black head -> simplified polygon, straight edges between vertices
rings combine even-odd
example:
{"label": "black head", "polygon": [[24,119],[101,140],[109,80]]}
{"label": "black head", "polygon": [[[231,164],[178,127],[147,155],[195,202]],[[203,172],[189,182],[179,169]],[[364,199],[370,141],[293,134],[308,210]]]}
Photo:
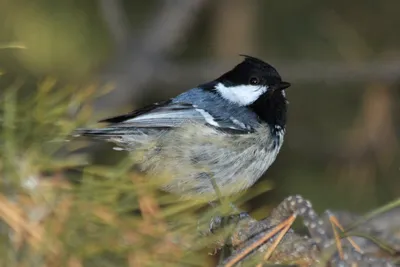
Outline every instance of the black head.
{"label": "black head", "polygon": [[289,88],[290,84],[286,82],[282,82],[281,77],[275,68],[269,64],[257,58],[245,55],[241,55],[246,58],[241,63],[236,66],[230,71],[224,74],[215,81],[223,82],[226,86],[251,85],[255,85],[268,86],[274,89],[284,89]]}
{"label": "black head", "polygon": [[277,125],[284,127],[286,119],[286,100],[284,90],[290,86],[290,83],[282,81],[281,77],[275,68],[262,60],[249,56],[244,56],[245,59],[231,70],[227,72],[203,88],[214,91],[227,100],[237,105],[247,107],[253,110],[258,115],[260,119],[270,124]]}

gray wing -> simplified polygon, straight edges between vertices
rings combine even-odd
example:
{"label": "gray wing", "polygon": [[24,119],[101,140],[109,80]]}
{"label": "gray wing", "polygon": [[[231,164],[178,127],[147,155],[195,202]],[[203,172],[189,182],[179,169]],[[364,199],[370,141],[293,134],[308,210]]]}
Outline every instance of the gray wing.
{"label": "gray wing", "polygon": [[131,113],[103,120],[100,122],[105,122],[110,123],[109,127],[97,129],[80,129],[77,134],[89,136],[106,136],[110,137],[114,136],[142,134],[153,134],[159,131],[163,131],[167,129],[180,127],[189,123],[205,124],[218,130],[238,134],[248,133],[250,130],[247,126],[233,118],[223,119],[211,114],[207,111],[189,103],[177,103],[165,102],[161,104],[157,103],[135,111]]}
{"label": "gray wing", "polygon": [[111,126],[118,127],[150,128],[170,128],[179,127],[186,123],[194,123],[209,124],[215,126],[219,126],[218,120],[209,114],[209,113],[202,109],[197,108],[191,104],[181,103],[173,103],[163,106],[159,106],[153,109],[135,116],[126,118],[126,119],[115,124]]}

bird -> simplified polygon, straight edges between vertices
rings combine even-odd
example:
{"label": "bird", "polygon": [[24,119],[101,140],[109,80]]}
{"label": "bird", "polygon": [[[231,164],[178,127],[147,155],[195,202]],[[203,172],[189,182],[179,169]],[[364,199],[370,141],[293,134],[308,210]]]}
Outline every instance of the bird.
{"label": "bird", "polygon": [[284,140],[288,102],[285,91],[291,84],[282,80],[281,76],[273,66],[253,56],[241,55],[245,58],[230,70],[210,82],[203,83],[170,99],[148,105],[128,113],[98,121],[109,125],[99,128],[85,128],[77,130],[75,134],[114,143],[116,150],[126,150],[131,153],[137,167],[149,177],[160,177],[161,189],[185,198],[204,197],[211,201],[218,198],[233,195],[249,188],[262,176],[276,159]]}

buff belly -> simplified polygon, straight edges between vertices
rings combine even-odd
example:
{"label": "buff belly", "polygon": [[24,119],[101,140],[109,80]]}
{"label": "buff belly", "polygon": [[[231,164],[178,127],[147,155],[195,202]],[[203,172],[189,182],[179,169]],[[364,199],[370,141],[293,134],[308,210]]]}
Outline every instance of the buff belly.
{"label": "buff belly", "polygon": [[148,176],[160,178],[164,190],[188,197],[204,196],[208,198],[217,198],[212,178],[223,196],[230,195],[246,189],[255,183],[275,160],[283,141],[283,133],[273,137],[269,128],[265,126],[261,126],[254,132],[250,134],[234,135],[229,135],[211,128],[200,125],[192,125],[172,131],[167,131],[162,134],[162,138],[154,138],[149,146],[142,146],[134,148],[133,155],[139,151],[139,166]]}

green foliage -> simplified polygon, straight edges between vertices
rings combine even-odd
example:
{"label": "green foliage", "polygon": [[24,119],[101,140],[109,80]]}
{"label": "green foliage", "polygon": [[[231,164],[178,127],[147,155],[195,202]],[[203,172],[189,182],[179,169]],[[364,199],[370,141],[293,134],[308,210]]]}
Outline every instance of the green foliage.
{"label": "green foliage", "polygon": [[[9,87],[4,90],[0,100],[0,119],[1,125],[0,140],[0,154],[5,168],[21,169],[21,165],[27,164],[38,171],[51,170],[64,167],[75,164],[71,158],[63,158],[59,159],[55,156],[65,144],[65,137],[74,130],[77,124],[82,123],[90,114],[89,104],[81,105],[94,91],[94,87],[90,86],[78,91],[73,88],[57,86],[56,80],[52,78],[46,78],[27,94],[27,88],[23,88],[24,80],[20,79],[15,80]],[[76,109],[81,109],[74,115]]]}
{"label": "green foliage", "polygon": [[[199,201],[181,201],[171,196],[158,192],[156,184],[145,182],[139,175],[132,172],[132,161],[127,158],[112,166],[87,165],[81,168],[86,159],[74,151],[79,143],[72,135],[74,129],[86,122],[91,115],[90,104],[99,90],[96,85],[76,87],[65,86],[53,78],[45,78],[32,88],[24,79],[17,79],[1,91],[0,110],[0,234],[2,246],[0,248],[0,266],[12,266],[18,264],[29,266],[155,266],[163,265],[178,266],[203,266],[213,259],[203,250],[216,243],[217,237],[208,238],[199,236],[198,228],[208,229],[208,223],[213,215],[230,212],[219,208],[210,210],[199,217],[199,208],[209,204]],[[71,170],[79,173],[79,184],[69,182]]]}

